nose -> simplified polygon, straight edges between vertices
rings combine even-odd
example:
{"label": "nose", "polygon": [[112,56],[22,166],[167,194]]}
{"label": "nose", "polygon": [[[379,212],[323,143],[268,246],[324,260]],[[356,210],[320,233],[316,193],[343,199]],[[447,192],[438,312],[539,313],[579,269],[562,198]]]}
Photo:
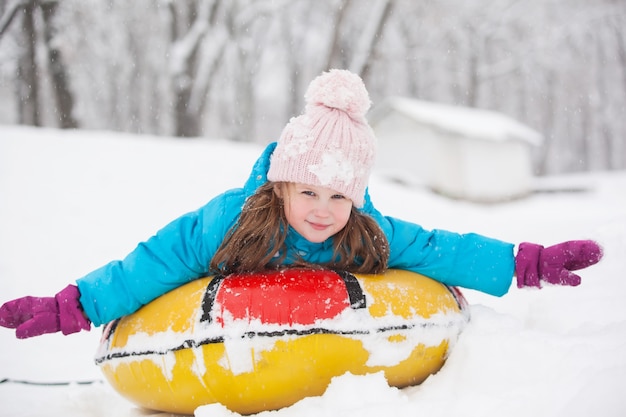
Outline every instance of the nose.
{"label": "nose", "polygon": [[329,217],[330,213],[330,211],[329,202],[324,200],[318,200],[314,208],[314,214],[319,217]]}

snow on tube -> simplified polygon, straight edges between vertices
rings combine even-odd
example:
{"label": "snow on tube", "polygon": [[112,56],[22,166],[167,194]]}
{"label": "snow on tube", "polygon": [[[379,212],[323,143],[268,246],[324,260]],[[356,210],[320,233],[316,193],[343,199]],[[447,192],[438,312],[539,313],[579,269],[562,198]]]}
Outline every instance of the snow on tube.
{"label": "snow on tube", "polygon": [[201,405],[220,403],[232,411],[247,414],[289,406],[305,397],[322,395],[333,377],[348,373],[360,375],[382,371],[391,386],[402,387],[419,384],[442,367],[449,351],[469,318],[466,301],[458,290],[412,272],[392,269],[381,275],[355,275],[324,270],[291,269],[279,272],[209,277],[195,280],[156,299],[133,314],[109,323],[105,328],[96,359],[108,381],[123,396],[145,408],[180,414],[191,414]]}

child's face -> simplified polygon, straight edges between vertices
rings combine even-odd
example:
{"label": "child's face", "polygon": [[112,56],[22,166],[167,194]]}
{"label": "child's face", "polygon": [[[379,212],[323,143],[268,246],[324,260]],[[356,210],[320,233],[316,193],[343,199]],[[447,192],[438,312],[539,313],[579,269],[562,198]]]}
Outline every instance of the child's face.
{"label": "child's face", "polygon": [[286,183],[282,185],[276,185],[274,190],[279,197],[283,199],[285,214],[287,221],[296,231],[310,242],[319,243],[324,241],[344,228],[348,221],[352,210],[352,200],[332,189],[296,183]]}

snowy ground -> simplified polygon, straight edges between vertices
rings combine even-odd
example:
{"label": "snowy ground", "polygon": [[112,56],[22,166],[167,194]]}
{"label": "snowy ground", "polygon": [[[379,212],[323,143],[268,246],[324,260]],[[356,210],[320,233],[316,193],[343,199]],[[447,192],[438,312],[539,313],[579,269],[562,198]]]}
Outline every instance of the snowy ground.
{"label": "snowy ground", "polygon": [[[399,390],[387,387],[381,375],[337,378],[322,397],[310,398],[280,411],[260,413],[277,417],[326,416],[371,416],[390,415],[510,417],[547,416],[622,416],[626,414],[626,302],[626,281],[622,264],[626,251],[626,172],[567,177],[590,186],[587,192],[538,194],[527,199],[501,205],[485,206],[451,201],[416,188],[406,188],[374,175],[370,189],[374,202],[382,212],[414,221],[428,228],[441,228],[461,232],[476,232],[512,242],[529,241],[551,244],[568,239],[595,238],[605,246],[605,260],[583,272],[583,285],[577,288],[546,288],[540,291],[511,289],[511,293],[500,299],[466,291],[473,317],[443,369],[420,386]],[[106,262],[121,257],[171,219],[197,207],[222,190],[242,184],[261,148],[254,145],[233,144],[225,141],[157,139],[99,132],[66,132],[0,126],[0,303],[24,295],[51,295],[70,282]],[[0,329],[0,378],[38,382],[75,382],[60,386],[36,386],[12,382],[0,384],[0,416],[113,416],[117,417],[154,415],[127,402],[106,384],[92,359],[99,340],[99,329],[71,336],[49,335],[27,340],[15,340],[12,330]],[[197,417],[233,415],[220,406],[207,406],[196,411]],[[77,381],[100,381],[80,386]]]}

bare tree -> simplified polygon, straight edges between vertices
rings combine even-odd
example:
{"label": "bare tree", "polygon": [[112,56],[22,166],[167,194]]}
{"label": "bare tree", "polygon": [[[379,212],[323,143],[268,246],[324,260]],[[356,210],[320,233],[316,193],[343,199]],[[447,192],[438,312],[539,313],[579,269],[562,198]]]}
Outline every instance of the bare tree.
{"label": "bare tree", "polygon": [[[215,26],[218,9],[222,2],[218,0],[201,0],[197,3],[193,2],[169,2],[172,25],[171,29],[172,41],[170,68],[175,98],[175,135],[182,137],[200,136],[201,132],[201,123],[202,109],[205,102],[204,98],[208,91],[215,66],[222,54],[226,41],[226,37],[223,29]],[[206,38],[211,35],[211,39]]]}
{"label": "bare tree", "polygon": [[65,67],[57,42],[55,42],[56,29],[54,19],[56,11],[58,7],[58,1],[40,1],[40,7],[42,12],[44,27],[44,41],[48,54],[48,65],[51,77],[53,94],[56,102],[56,114],[61,128],[77,128],[78,124],[73,115],[74,100],[70,89]]}
{"label": "bare tree", "polygon": [[393,7],[393,0],[378,0],[373,6],[368,20],[359,38],[355,52],[349,67],[354,73],[358,74],[365,80],[369,74],[372,57],[380,41],[383,37],[382,34],[385,24],[389,17]]}
{"label": "bare tree", "polygon": [[343,27],[348,15],[348,10],[352,1],[353,0],[338,0],[337,4],[334,6],[336,10],[332,17],[332,22],[330,26],[332,30],[332,34],[330,37],[330,48],[328,48],[328,54],[324,68],[329,69],[342,59],[342,51],[340,39],[341,37],[341,28]]}
{"label": "bare tree", "polygon": [[56,0],[24,0],[16,1],[5,10],[5,14],[0,21],[0,37],[4,34],[11,24],[21,12],[22,22],[21,26],[23,47],[18,64],[18,74],[16,86],[16,96],[20,123],[37,126],[41,126],[41,102],[40,95],[42,69],[36,58],[36,51],[38,43],[37,30],[35,22],[35,12],[40,9],[43,23],[43,44],[46,48],[52,89],[56,104],[55,109],[60,127],[65,128],[76,128],[78,124],[73,116],[73,97],[69,87],[64,63],[60,52],[55,43],[55,28],[54,17],[58,4]]}
{"label": "bare tree", "polygon": [[25,2],[20,2],[21,16],[21,39],[23,46],[18,61],[18,73],[16,85],[16,96],[18,111],[19,123],[28,125],[41,126],[40,103],[40,86],[38,68],[36,61],[36,38],[34,18],[34,13],[36,5],[34,0]]}

